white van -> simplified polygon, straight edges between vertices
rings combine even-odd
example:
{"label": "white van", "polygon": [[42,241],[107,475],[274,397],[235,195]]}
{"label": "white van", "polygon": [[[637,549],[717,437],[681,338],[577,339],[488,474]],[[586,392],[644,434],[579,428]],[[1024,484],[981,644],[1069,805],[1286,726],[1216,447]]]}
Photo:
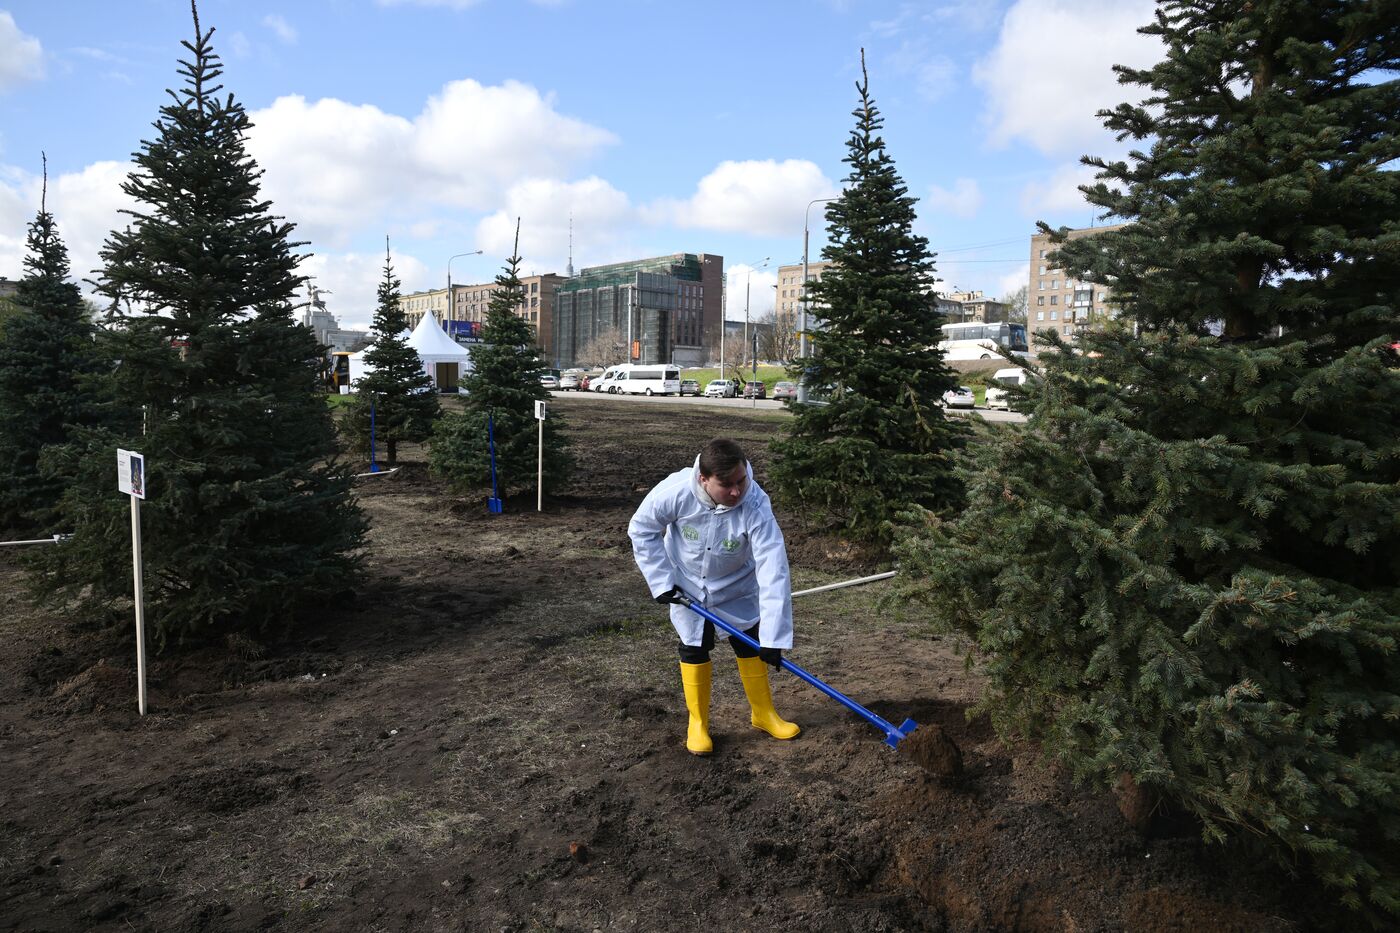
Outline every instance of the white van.
{"label": "white van", "polygon": [[1036,378],[1034,374],[1025,369],[1016,367],[997,370],[994,374],[991,381],[987,386],[985,398],[985,407],[989,409],[1000,409],[1010,411],[1010,406],[1008,393],[1005,387],[1010,386],[1023,387]]}
{"label": "white van", "polygon": [[680,373],[678,367],[664,364],[650,365],[623,364],[607,368],[601,377],[595,382],[590,383],[590,390],[611,394],[680,395]]}

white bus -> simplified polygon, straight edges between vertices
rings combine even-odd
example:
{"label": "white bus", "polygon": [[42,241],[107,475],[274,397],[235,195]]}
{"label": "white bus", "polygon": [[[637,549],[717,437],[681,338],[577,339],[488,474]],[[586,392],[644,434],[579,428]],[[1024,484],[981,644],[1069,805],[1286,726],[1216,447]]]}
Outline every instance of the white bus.
{"label": "white bus", "polygon": [[938,345],[948,361],[988,360],[999,358],[998,347],[1023,356],[1028,350],[1026,327],[1020,324],[968,322],[942,325],[942,339]]}
{"label": "white bus", "polygon": [[607,368],[601,377],[590,383],[590,390],[611,394],[680,395],[680,376],[678,367],[663,364],[651,365],[622,364]]}

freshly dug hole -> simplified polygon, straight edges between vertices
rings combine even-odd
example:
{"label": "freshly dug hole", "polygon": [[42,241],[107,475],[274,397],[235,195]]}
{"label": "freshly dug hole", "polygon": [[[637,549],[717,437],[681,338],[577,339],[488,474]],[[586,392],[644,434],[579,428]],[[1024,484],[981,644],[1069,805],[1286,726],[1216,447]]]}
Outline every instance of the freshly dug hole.
{"label": "freshly dug hole", "polygon": [[919,725],[910,737],[902,741],[898,747],[901,752],[930,774],[941,777],[953,777],[961,774],[963,770],[962,756],[959,747],[937,724]]}

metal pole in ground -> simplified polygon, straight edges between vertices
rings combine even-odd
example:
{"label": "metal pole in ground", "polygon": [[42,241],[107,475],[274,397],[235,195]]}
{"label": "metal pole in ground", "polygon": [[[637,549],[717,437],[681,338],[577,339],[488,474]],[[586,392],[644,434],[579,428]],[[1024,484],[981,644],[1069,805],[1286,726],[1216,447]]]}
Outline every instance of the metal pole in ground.
{"label": "metal pole in ground", "polygon": [[131,521],[133,552],[134,598],[137,650],[138,706],[140,715],[144,716],[147,711],[146,676],[146,658],[144,633],[143,565],[140,531],[140,497],[131,494]]}

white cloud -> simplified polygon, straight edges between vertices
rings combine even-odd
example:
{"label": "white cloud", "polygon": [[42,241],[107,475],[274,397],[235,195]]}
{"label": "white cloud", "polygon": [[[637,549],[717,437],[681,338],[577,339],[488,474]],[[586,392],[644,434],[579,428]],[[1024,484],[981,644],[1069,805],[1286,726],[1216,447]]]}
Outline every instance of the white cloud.
{"label": "white cloud", "polygon": [[962,218],[971,218],[977,214],[983,204],[983,195],[977,182],[970,178],[958,178],[951,190],[935,185],[931,186],[926,202],[931,207],[938,211]]}
{"label": "white cloud", "polygon": [[792,235],[800,226],[805,209],[811,200],[836,195],[839,188],[811,161],[790,159],[780,162],[773,160],[735,162],[726,160],[699,181],[695,195],[683,201],[664,199],[646,207],[645,212],[654,222],[675,224],[680,227],[765,236]]}
{"label": "white cloud", "polygon": [[10,13],[0,10],[0,93],[27,81],[41,79],[44,75],[43,49],[39,40],[25,34],[19,29]]}
{"label": "white cloud", "polygon": [[590,177],[573,183],[544,178],[528,179],[510,187],[502,209],[485,218],[477,225],[475,245],[484,250],[489,260],[490,277],[498,271],[514,246],[516,220],[520,220],[520,252],[523,270],[563,270],[568,260],[571,216],[573,220],[575,267],[605,263],[617,256],[635,222],[635,214],[626,195],[603,179]]}
{"label": "white cloud", "polygon": [[301,226],[301,234],[334,244],[345,243],[367,223],[392,215],[403,229],[440,209],[493,209],[502,203],[501,193],[524,178],[565,176],[574,165],[616,139],[610,132],[556,112],[552,100],[528,85],[512,81],[493,87],[466,80],[451,83],[426,103],[422,112],[411,119],[387,113],[371,105],[356,105],[330,98],[310,102],[299,96],[278,98],[270,107],[253,113],[249,149],[265,171],[264,190],[281,213]]}
{"label": "white cloud", "polygon": [[1028,287],[1030,267],[1028,262],[1022,264],[1014,270],[1000,277],[997,287],[997,291],[994,297],[999,298],[1007,295],[1022,287]]}
{"label": "white cloud", "polygon": [[245,34],[240,31],[234,31],[229,38],[230,48],[233,55],[240,58],[247,57],[251,51],[251,43]]}
{"label": "white cloud", "polygon": [[263,18],[263,24],[271,30],[282,43],[289,44],[295,44],[298,38],[298,31],[287,22],[285,18],[278,14],[271,14]]}
{"label": "white cloud", "polygon": [[934,51],[933,43],[928,38],[904,39],[896,50],[888,56],[888,60],[895,73],[909,78],[919,96],[928,102],[936,101],[955,87],[958,70],[951,59]]}
{"label": "white cloud", "polygon": [[[130,169],[129,165],[110,161],[91,164],[80,172],[50,177],[46,206],[55,219],[59,235],[67,247],[73,278],[79,282],[92,276],[99,265],[99,251],[110,232],[127,221],[119,209],[131,207],[133,202],[119,189]],[[33,220],[40,206],[42,180],[40,176],[8,168],[0,179],[0,230],[14,231],[14,236],[0,236],[0,275],[15,277],[21,272],[28,224]],[[83,292],[91,292],[90,287],[83,283]]]}
{"label": "white cloud", "polygon": [[1140,89],[1118,85],[1112,64],[1146,67],[1161,59],[1164,50],[1158,38],[1139,35],[1135,30],[1153,20],[1153,0],[1019,0],[1006,14],[996,48],[974,67],[974,79],[988,93],[992,143],[1002,146],[1020,138],[1047,154],[1088,151],[1091,146],[1107,147],[1111,140],[1095,113],[1140,96]]}
{"label": "white cloud", "polygon": [[[383,251],[374,253],[347,252],[330,255],[313,255],[305,258],[299,268],[300,274],[313,277],[319,287],[329,290],[330,295],[326,299],[327,309],[337,317],[343,328],[367,329],[372,321],[377,301],[377,290],[382,278],[385,257]],[[429,268],[416,257],[393,250],[392,257],[395,277],[402,281],[404,295],[417,289],[411,282],[429,288]],[[437,283],[436,287],[441,288],[444,283]],[[297,300],[305,300],[304,293]]]}
{"label": "white cloud", "polygon": [[[1023,213],[1056,225],[1064,223],[1074,226],[1086,225],[1089,213],[1098,209],[1091,207],[1077,187],[1093,183],[1096,169],[1078,163],[1062,166],[1054,171],[1048,178],[1032,182],[1024,187],[1021,193],[1021,206]],[[1074,214],[1073,219],[1056,219],[1066,214]]]}
{"label": "white cloud", "polygon": [[766,266],[761,263],[756,267],[741,263],[726,269],[727,285],[725,300],[726,318],[730,320],[744,320],[747,297],[750,320],[756,320],[774,309],[775,303],[775,289],[778,277],[771,263]]}

